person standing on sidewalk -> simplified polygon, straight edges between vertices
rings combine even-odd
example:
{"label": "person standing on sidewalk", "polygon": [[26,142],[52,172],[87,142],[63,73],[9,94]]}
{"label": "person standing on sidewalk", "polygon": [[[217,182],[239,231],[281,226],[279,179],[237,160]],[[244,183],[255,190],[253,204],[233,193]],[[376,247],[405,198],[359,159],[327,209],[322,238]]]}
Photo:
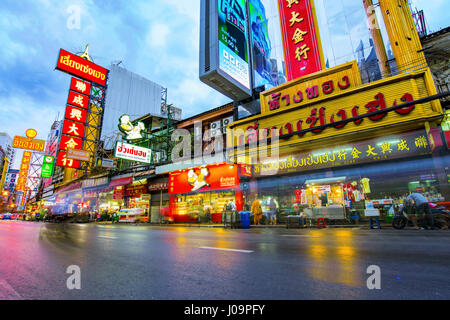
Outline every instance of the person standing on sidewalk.
{"label": "person standing on sidewalk", "polygon": [[254,223],[255,225],[259,225],[262,217],[262,209],[261,204],[257,197],[257,195],[255,195],[255,199],[252,204],[251,208],[251,212],[254,216]]}

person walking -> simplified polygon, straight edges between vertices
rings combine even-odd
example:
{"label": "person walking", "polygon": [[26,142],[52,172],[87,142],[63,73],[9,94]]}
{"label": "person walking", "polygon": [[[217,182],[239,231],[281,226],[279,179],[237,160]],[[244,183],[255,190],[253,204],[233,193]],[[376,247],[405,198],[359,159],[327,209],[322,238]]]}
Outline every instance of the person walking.
{"label": "person walking", "polygon": [[255,225],[259,225],[262,217],[262,209],[261,204],[256,195],[251,207],[251,212],[254,216],[254,223]]}
{"label": "person walking", "polygon": [[407,198],[411,203],[415,205],[416,211],[418,218],[423,220],[423,228],[434,230],[434,221],[429,203],[426,197],[419,193],[411,193]]}

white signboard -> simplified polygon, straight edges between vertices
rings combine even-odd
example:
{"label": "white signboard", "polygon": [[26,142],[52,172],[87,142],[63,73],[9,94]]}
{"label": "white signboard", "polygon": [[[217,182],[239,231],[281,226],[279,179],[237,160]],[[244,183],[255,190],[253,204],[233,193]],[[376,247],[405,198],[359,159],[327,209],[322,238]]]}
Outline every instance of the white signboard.
{"label": "white signboard", "polygon": [[151,149],[141,147],[121,142],[117,142],[115,149],[115,157],[132,161],[147,163],[151,163]]}

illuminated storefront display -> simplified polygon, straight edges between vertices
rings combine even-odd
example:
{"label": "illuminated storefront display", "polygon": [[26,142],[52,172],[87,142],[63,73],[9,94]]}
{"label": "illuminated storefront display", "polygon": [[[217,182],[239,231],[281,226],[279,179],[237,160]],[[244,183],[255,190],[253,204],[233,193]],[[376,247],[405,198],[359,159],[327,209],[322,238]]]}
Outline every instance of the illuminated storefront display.
{"label": "illuminated storefront display", "polygon": [[[237,210],[243,210],[243,195],[239,187],[238,165],[230,165],[226,163],[220,163],[216,164],[170,172],[169,181],[170,209],[176,222],[204,221],[210,218],[210,222],[221,222],[221,215],[227,204],[231,201],[235,204]],[[206,216],[210,213],[210,217]]]}
{"label": "illuminated storefront display", "polygon": [[324,62],[313,1],[309,0],[278,0],[278,5],[280,14],[281,26],[285,56],[286,68],[288,80],[293,80],[305,75],[311,74],[324,69]]}
{"label": "illuminated storefront display", "polygon": [[219,9],[218,20],[219,54],[219,67],[230,76],[248,89],[250,88],[249,54],[247,34],[247,17],[245,0],[217,0]]}

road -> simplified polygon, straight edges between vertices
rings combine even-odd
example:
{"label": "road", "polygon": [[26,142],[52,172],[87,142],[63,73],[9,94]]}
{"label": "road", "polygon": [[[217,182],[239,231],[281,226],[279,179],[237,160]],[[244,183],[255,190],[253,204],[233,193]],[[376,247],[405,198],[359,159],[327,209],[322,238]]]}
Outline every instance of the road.
{"label": "road", "polygon": [[[88,224],[57,224],[15,221],[0,221],[0,299],[244,299],[248,300],[275,299],[450,299],[450,230],[373,230],[349,228],[308,229],[302,230],[275,228],[240,230],[225,230],[221,228],[172,227]],[[81,273],[81,289],[68,290],[66,283],[70,275],[65,272],[70,265],[79,266]],[[366,269],[372,265],[379,266],[381,274],[381,289],[368,290],[366,282],[369,275]]]}

